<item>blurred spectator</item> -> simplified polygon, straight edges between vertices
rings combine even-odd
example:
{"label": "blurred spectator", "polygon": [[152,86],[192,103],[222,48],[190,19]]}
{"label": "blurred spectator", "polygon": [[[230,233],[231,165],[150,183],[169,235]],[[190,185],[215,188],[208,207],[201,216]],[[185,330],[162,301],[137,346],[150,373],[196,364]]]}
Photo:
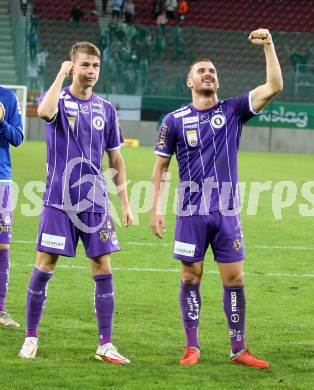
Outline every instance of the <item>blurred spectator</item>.
{"label": "blurred spectator", "polygon": [[181,27],[177,25],[172,30],[173,43],[176,51],[176,58],[174,59],[181,59],[185,58],[184,42],[183,37],[183,31]]}
{"label": "blurred spectator", "polygon": [[166,47],[166,42],[164,34],[163,34],[159,31],[158,30],[155,40],[155,51],[158,59],[163,60],[164,52],[164,51]]}
{"label": "blurred spectator", "polygon": [[24,17],[25,15],[26,17],[28,2],[28,0],[20,0],[20,5],[21,11]]}
{"label": "blurred spectator", "polygon": [[107,12],[107,6],[108,0],[102,0],[102,15],[105,16]]}
{"label": "blurred spectator", "polygon": [[112,19],[115,20],[119,20],[121,12],[121,9],[123,4],[123,0],[113,0],[112,3]]}
{"label": "blurred spectator", "polygon": [[125,21],[127,24],[131,24],[133,21],[133,20],[135,13],[135,8],[134,1],[132,0],[127,0],[124,6],[124,11]]}
{"label": "blurred spectator", "polygon": [[36,57],[37,61],[38,69],[39,74],[41,75],[45,72],[44,71],[46,64],[46,60],[49,54],[49,52],[45,49],[38,53]]}
{"label": "blurred spectator", "polygon": [[39,52],[36,57],[37,67],[38,76],[40,80],[40,88],[43,88],[45,83],[45,74],[46,64],[46,60],[49,54],[47,50],[45,49]]}
{"label": "blurred spectator", "polygon": [[109,46],[109,40],[110,42],[109,35],[108,31],[107,31],[102,35],[101,35],[99,43],[101,53],[102,52]]}
{"label": "blurred spectator", "polygon": [[165,10],[157,17],[156,22],[156,23],[159,28],[159,30],[164,36],[165,32],[165,28],[168,21]]}
{"label": "blurred spectator", "polygon": [[166,0],[165,5],[166,11],[166,15],[168,19],[175,19],[175,12],[176,10],[178,5],[177,0]]}
{"label": "blurred spectator", "polygon": [[71,16],[73,23],[74,27],[78,28],[81,20],[83,19],[83,12],[80,8],[80,6],[78,2],[72,9],[71,12]]}
{"label": "blurred spectator", "polygon": [[97,22],[98,18],[98,14],[97,9],[94,9],[90,10],[90,12],[89,21],[93,22]]}
{"label": "blurred spectator", "polygon": [[157,18],[163,11],[163,4],[162,0],[155,0],[153,8],[153,15],[154,19],[158,19]]}
{"label": "blurred spectator", "polygon": [[179,21],[180,20],[182,21],[186,19],[186,16],[188,12],[189,8],[189,4],[187,0],[180,0],[178,10],[177,8],[177,13],[179,17]]}
{"label": "blurred spectator", "polygon": [[37,32],[39,23],[39,17],[35,8],[33,8],[32,13],[30,17],[31,28],[31,32]]}
{"label": "blurred spectator", "polygon": [[39,89],[38,88],[38,75],[39,77],[38,70],[38,66],[36,62],[36,61],[33,60],[28,66],[27,68],[29,81],[29,86],[31,90]]}
{"label": "blurred spectator", "polygon": [[285,49],[286,51],[290,57],[290,60],[293,67],[296,72],[297,68],[298,68],[300,72],[302,72],[306,71],[306,66],[311,56],[311,50],[306,48],[296,49],[298,48],[291,48],[287,45],[286,44]]}
{"label": "blurred spectator", "polygon": [[34,60],[37,54],[38,38],[38,37],[37,33],[31,32],[28,36],[29,49],[30,55],[31,60]]}

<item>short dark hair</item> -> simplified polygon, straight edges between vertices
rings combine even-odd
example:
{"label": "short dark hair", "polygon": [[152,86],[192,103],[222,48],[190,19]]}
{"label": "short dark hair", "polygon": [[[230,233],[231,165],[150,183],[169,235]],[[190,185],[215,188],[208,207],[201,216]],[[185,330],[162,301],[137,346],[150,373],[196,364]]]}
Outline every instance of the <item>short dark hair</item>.
{"label": "short dark hair", "polygon": [[89,42],[85,41],[80,41],[82,42],[76,42],[70,49],[69,54],[71,61],[74,61],[78,54],[80,53],[84,53],[90,55],[96,56],[100,59],[101,58],[100,51],[95,45]]}
{"label": "short dark hair", "polygon": [[187,70],[187,78],[189,74],[194,65],[200,62],[209,62],[213,63],[211,59],[207,57],[200,57],[198,58],[190,64]]}

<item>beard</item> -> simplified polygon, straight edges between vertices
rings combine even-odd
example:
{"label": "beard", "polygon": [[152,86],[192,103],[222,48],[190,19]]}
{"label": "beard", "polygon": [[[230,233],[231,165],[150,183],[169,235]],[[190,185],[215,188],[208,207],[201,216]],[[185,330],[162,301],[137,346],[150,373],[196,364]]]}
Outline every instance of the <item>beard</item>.
{"label": "beard", "polygon": [[199,95],[205,96],[206,97],[210,97],[216,94],[218,89],[214,84],[212,88],[205,88],[201,86],[197,87],[194,88],[194,92]]}

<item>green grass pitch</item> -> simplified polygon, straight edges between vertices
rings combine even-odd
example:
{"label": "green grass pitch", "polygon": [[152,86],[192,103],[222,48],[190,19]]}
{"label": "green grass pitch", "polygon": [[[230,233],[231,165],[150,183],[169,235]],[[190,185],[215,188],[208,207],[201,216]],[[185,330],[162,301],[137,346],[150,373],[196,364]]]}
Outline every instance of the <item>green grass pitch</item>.
{"label": "green grass pitch", "polygon": [[[210,252],[207,256],[202,286],[202,308],[200,324],[200,334],[202,353],[201,363],[194,367],[182,367],[177,364],[184,350],[184,339],[178,305],[179,263],[172,259],[172,244],[175,218],[171,210],[177,172],[174,160],[171,165],[173,179],[167,218],[167,232],[163,241],[158,241],[150,232],[148,213],[139,215],[140,225],[117,229],[122,251],[112,256],[116,294],[116,303],[113,340],[121,352],[132,360],[128,367],[115,366],[94,360],[97,343],[97,329],[93,303],[93,282],[83,247],[79,245],[76,259],[60,258],[54,277],[49,283],[47,304],[41,325],[38,358],[34,361],[19,360],[17,354],[23,342],[25,322],[25,296],[35,257],[34,242],[37,234],[38,216],[26,217],[21,214],[22,204],[34,207],[25,197],[23,190],[26,183],[32,180],[45,180],[45,143],[29,142],[12,151],[14,178],[20,189],[17,207],[15,211],[11,263],[11,274],[7,308],[13,318],[22,324],[19,330],[0,328],[0,384],[2,389],[164,389],[267,390],[271,389],[314,390],[314,355],[313,300],[314,216],[302,217],[299,213],[299,205],[307,202],[302,198],[301,187],[304,182],[313,180],[314,156],[308,155],[254,153],[239,153],[240,181],[272,181],[272,189],[279,180],[292,180],[299,190],[294,205],[282,211],[283,219],[275,221],[272,210],[272,190],[261,193],[257,216],[247,215],[248,195],[244,195],[244,208],[242,214],[246,248],[247,342],[253,353],[270,361],[270,370],[259,370],[232,365],[227,361],[230,349],[226,322],[222,307],[222,287]],[[139,180],[149,181],[155,156],[150,148],[128,149],[124,148],[123,152],[131,187]],[[140,200],[144,204],[144,192]]]}

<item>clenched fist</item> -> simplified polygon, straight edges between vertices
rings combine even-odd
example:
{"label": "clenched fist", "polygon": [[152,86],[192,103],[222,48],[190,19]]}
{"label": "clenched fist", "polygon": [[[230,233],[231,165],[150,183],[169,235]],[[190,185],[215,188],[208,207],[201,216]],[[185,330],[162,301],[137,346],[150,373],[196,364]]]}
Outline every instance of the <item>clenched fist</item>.
{"label": "clenched fist", "polygon": [[73,62],[69,61],[64,61],[61,66],[60,73],[64,75],[65,77],[69,77],[71,75],[73,68]]}
{"label": "clenched fist", "polygon": [[270,33],[268,29],[263,29],[261,28],[251,32],[248,39],[254,44],[259,45],[263,45],[272,43],[272,38]]}
{"label": "clenched fist", "polygon": [[0,124],[3,120],[5,115],[5,109],[2,103],[0,103]]}

